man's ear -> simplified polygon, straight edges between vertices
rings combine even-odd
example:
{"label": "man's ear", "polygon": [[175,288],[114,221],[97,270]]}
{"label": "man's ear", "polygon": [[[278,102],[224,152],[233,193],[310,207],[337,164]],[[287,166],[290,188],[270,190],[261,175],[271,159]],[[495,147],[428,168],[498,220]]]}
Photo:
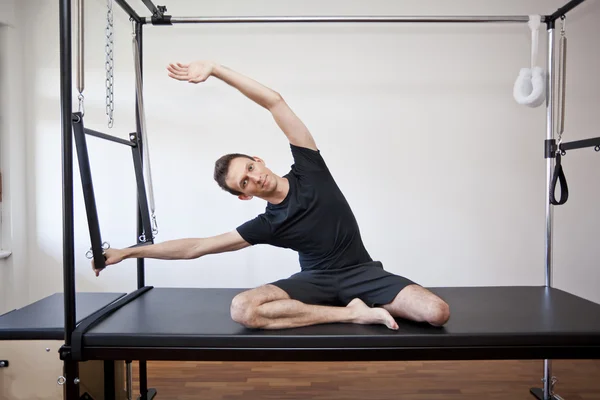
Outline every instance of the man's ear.
{"label": "man's ear", "polygon": [[260,157],[254,156],[253,155],[253,159],[257,162],[265,164],[264,159],[263,161]]}
{"label": "man's ear", "polygon": [[240,200],[250,200],[254,197],[252,196],[247,195],[243,194],[238,195],[238,197]]}

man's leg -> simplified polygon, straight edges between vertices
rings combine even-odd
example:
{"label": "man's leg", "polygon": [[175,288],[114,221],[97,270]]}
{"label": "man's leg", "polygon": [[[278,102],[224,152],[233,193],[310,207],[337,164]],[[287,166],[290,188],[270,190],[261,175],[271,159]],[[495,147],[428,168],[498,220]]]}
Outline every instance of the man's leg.
{"label": "man's leg", "polygon": [[380,307],[386,310],[393,316],[420,322],[426,322],[435,326],[442,326],[448,321],[450,313],[448,304],[428,290],[418,285],[409,279],[384,270],[382,262],[375,261],[338,271],[338,277],[342,288],[340,294],[342,301],[348,302],[355,298],[360,298],[370,307]]}
{"label": "man's leg", "polygon": [[394,316],[420,322],[426,322],[435,326],[442,326],[450,319],[450,312],[448,304],[430,291],[416,284],[412,284],[403,288],[394,299],[393,301],[382,306]]}
{"label": "man's leg", "polygon": [[231,316],[233,320],[249,328],[274,329],[281,329],[328,323],[384,324],[391,329],[398,329],[397,324],[389,312],[382,308],[369,308],[365,303],[358,299],[354,299],[345,307],[338,307],[306,304],[291,298],[285,291],[274,285],[269,284],[241,293],[234,297],[231,306]]}

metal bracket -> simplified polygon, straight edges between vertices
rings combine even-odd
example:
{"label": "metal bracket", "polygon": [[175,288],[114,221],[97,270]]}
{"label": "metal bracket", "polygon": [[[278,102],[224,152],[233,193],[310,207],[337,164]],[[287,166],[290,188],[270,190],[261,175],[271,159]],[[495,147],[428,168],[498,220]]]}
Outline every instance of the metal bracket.
{"label": "metal bracket", "polygon": [[156,389],[148,389],[146,395],[144,399],[142,399],[142,396],[138,396],[137,399],[138,400],[150,400],[154,399],[157,395],[157,393]]}
{"label": "metal bracket", "polygon": [[557,148],[556,140],[552,139],[546,139],[544,143],[544,157],[547,158],[553,158],[556,156],[556,152]]}
{"label": "metal bracket", "polygon": [[70,360],[72,355],[71,347],[63,345],[58,351],[59,353],[59,357],[61,361]]}
{"label": "metal bracket", "polygon": [[[554,393],[554,387],[558,379],[557,378],[553,376],[551,379],[550,386],[550,400],[564,400],[562,397]],[[541,400],[546,400],[546,399],[544,395],[544,389],[542,388],[532,388],[531,390],[530,388],[530,393],[538,399]],[[544,382],[545,378],[542,378],[542,382]]]}
{"label": "metal bracket", "polygon": [[171,16],[165,14],[167,10],[167,6],[156,6],[157,10],[153,13],[153,15],[151,19],[153,25],[171,25]]}

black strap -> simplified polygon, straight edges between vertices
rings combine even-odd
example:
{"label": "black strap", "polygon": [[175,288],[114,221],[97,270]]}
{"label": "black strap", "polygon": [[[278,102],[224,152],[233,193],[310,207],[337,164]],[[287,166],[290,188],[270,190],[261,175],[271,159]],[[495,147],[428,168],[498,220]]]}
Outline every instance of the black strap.
{"label": "black strap", "polygon": [[[561,155],[559,150],[556,155],[556,160],[554,172],[552,179],[550,190],[550,200],[551,204],[556,205],[561,205],[565,204],[568,198],[568,188],[565,176],[563,170],[561,162]],[[561,192],[560,197],[560,201],[556,201],[555,194],[557,181],[560,181]]]}
{"label": "black strap", "polygon": [[152,286],[145,286],[121,298],[115,302],[92,314],[83,320],[72,333],[71,342],[72,351],[71,352],[73,361],[81,361],[82,359],[83,336],[87,331],[107,317],[111,313],[153,288]]}

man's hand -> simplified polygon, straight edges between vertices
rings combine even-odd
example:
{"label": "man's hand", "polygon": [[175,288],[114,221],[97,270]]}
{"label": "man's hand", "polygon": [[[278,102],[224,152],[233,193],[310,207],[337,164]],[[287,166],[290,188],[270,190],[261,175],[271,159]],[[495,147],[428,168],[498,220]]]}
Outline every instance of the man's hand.
{"label": "man's hand", "polygon": [[212,74],[216,66],[215,62],[209,61],[196,61],[186,64],[180,63],[170,64],[167,68],[170,77],[177,80],[190,82],[191,83],[198,83],[206,81]]}
{"label": "man's hand", "polygon": [[[104,254],[106,259],[105,264],[106,266],[119,263],[120,262],[124,259],[124,254],[123,250],[117,249],[110,249],[110,248],[106,250]],[[93,260],[92,263],[92,268],[95,273],[97,277],[101,271],[101,269],[96,269]]]}

